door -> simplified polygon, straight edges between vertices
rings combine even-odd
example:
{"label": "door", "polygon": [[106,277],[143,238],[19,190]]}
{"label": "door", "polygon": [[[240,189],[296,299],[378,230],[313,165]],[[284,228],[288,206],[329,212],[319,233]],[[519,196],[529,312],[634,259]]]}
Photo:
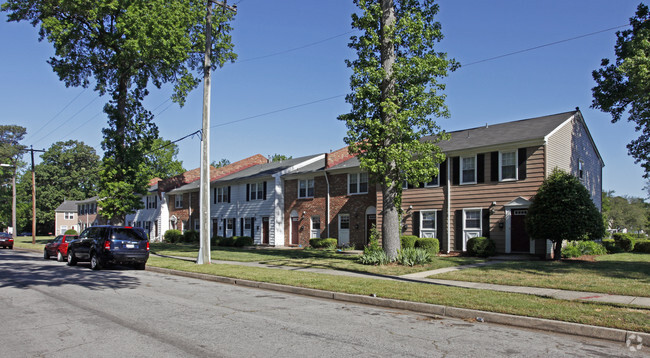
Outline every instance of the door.
{"label": "door", "polygon": [[350,222],[350,218],[349,214],[339,214],[339,218],[338,235],[339,233],[338,241],[339,245],[344,245],[349,244],[350,240],[349,236]]}
{"label": "door", "polygon": [[370,241],[371,230],[374,225],[376,228],[376,214],[367,214],[366,217],[366,243],[369,243]]}
{"label": "door", "polygon": [[310,238],[320,238],[320,228],[321,230],[320,221],[320,217],[318,216],[312,216],[311,219],[311,229]]}
{"label": "door", "polygon": [[300,221],[298,217],[291,217],[291,237],[290,244],[293,245],[299,245],[299,227]]}
{"label": "door", "polygon": [[234,235],[234,218],[228,218],[230,219],[226,219],[226,231],[225,236],[228,237],[233,237]]}
{"label": "door", "polygon": [[262,220],[262,244],[269,244],[269,217],[263,217]]}
{"label": "door", "polygon": [[527,214],[527,209],[518,209],[512,210],[511,223],[511,252],[524,252],[528,253],[530,250],[530,239],[525,229],[525,218]]}
{"label": "door", "polygon": [[472,238],[481,236],[482,232],[482,220],[481,209],[464,209],[463,212],[464,221],[463,230],[463,251],[467,251],[467,241]]}

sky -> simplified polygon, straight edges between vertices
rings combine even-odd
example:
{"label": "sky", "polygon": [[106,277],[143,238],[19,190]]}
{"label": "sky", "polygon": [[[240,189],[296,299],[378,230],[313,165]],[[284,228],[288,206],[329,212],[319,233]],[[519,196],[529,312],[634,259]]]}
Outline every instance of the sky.
{"label": "sky", "polygon": [[[434,118],[444,130],[450,131],[570,111],[579,106],[605,163],[603,171],[603,190],[614,190],[616,195],[647,197],[642,170],[627,153],[626,144],[638,137],[632,122],[623,121],[613,124],[610,115],[591,108],[593,82],[591,71],[600,68],[601,58],[613,58],[617,29],[594,33],[628,24],[640,0],[556,0],[534,1],[508,0],[440,0],[438,18],[445,36],[437,48],[461,63],[461,67],[443,80],[450,118]],[[232,35],[239,60],[215,71],[212,78],[211,137],[210,162],[225,158],[233,162],[258,153],[267,156],[277,153],[295,157],[326,152],[344,147],[345,125],[336,118],[351,109],[343,97],[350,92],[349,79],[351,72],[344,60],[356,58],[347,45],[353,33],[350,15],[357,10],[351,0],[316,1],[312,0],[235,0],[238,10]],[[102,108],[109,98],[100,96],[90,88],[66,88],[46,62],[53,54],[53,46],[46,41],[38,42],[38,31],[28,23],[6,22],[6,13],[0,13],[0,124],[16,124],[26,127],[28,132],[23,143],[36,149],[47,149],[55,142],[73,139],[94,147],[101,156],[102,128],[107,125]],[[201,129],[203,86],[193,91],[182,108],[170,101],[171,85],[153,89],[144,104],[155,116],[161,138],[175,140]],[[200,162],[200,138],[194,135],[178,142],[179,156],[186,170],[197,168]]]}

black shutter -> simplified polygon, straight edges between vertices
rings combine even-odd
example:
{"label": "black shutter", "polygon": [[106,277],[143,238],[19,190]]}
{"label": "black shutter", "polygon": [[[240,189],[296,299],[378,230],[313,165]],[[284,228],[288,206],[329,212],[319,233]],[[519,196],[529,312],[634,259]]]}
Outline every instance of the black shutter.
{"label": "black shutter", "polygon": [[452,179],[452,184],[455,185],[459,185],[460,181],[460,173],[459,175],[460,167],[460,158],[458,157],[453,157],[452,160],[452,173],[449,173]]}
{"label": "black shutter", "polygon": [[223,237],[226,237],[226,230],[227,226],[226,219],[221,220],[223,221]]}
{"label": "black shutter", "polygon": [[250,184],[246,184],[246,201],[249,201],[250,199]]}
{"label": "black shutter", "polygon": [[485,169],[484,171],[485,163],[485,155],[483,154],[478,154],[477,157],[477,183],[484,183],[485,179]]}
{"label": "black shutter", "polygon": [[244,217],[240,218],[240,236],[244,236],[244,218],[242,218]]}
{"label": "black shutter", "polygon": [[499,181],[499,152],[497,151],[493,151],[495,152],[491,152],[491,181]]}
{"label": "black shutter", "polygon": [[251,236],[254,240],[255,236],[255,217],[251,217]]}
{"label": "black shutter", "polygon": [[527,172],[526,168],[527,156],[527,149],[525,148],[519,148],[518,151],[518,179],[521,180],[525,180]]}
{"label": "black shutter", "polygon": [[412,217],[412,234],[418,237],[420,237],[420,211],[414,211]]}
{"label": "black shutter", "polygon": [[461,210],[456,210],[455,213],[455,228],[456,226],[454,241],[455,241],[455,245],[454,246],[457,251],[462,251],[463,247],[463,211]]}
{"label": "black shutter", "polygon": [[263,200],[266,200],[267,196],[267,183],[265,180],[263,183]]}
{"label": "black shutter", "polygon": [[217,188],[214,188],[213,191],[213,201],[215,205],[217,202]]}
{"label": "black shutter", "polygon": [[228,186],[227,198],[227,202],[230,203],[231,203],[231,186]]}
{"label": "black shutter", "polygon": [[439,185],[446,185],[447,177],[447,159],[440,164],[439,177]]}
{"label": "black shutter", "polygon": [[439,209],[436,213],[436,236],[439,241],[440,247],[441,250],[442,248],[442,239],[444,235],[443,215],[443,211]]}
{"label": "black shutter", "polygon": [[489,209],[482,209],[482,236],[488,238],[490,237],[490,224],[489,219],[490,221],[490,216]]}

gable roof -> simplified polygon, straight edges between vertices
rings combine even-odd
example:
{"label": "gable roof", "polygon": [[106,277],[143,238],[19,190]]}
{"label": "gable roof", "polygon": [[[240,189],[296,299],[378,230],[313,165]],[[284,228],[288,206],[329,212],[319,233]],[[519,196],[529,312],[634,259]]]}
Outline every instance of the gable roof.
{"label": "gable roof", "polygon": [[[220,182],[227,182],[242,179],[254,179],[268,177],[287,169],[291,167],[310,160],[315,159],[323,154],[317,154],[297,158],[257,165],[232,174],[224,177],[218,180]],[[320,161],[316,161],[315,163],[311,163],[304,167],[318,166],[323,167],[325,163],[320,163]],[[303,170],[306,168],[299,168],[299,170]]]}
{"label": "gable roof", "polygon": [[55,212],[76,212],[77,210],[77,205],[78,201],[68,200],[64,200],[64,202],[58,206],[55,210]]}

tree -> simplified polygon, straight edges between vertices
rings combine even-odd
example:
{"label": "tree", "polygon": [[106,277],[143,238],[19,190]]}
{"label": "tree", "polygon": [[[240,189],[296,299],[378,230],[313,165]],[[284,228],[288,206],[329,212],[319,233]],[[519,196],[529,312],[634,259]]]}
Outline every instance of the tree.
{"label": "tree", "polygon": [[[381,186],[383,199],[382,222],[383,247],[390,259],[394,259],[400,246],[399,235],[399,218],[403,180],[410,183],[427,182],[438,173],[437,164],[444,160],[444,156],[435,142],[447,137],[430,117],[449,117],[448,109],[444,103],[445,96],[440,93],[446,87],[438,80],[457,67],[457,63],[447,58],[446,53],[435,52],[434,45],[443,38],[439,23],[434,20],[439,8],[432,0],[354,0],[362,13],[352,15],[352,27],[361,31],[361,35],[351,37],[350,47],[357,51],[357,59],[345,62],[354,72],[350,80],[352,93],[346,96],[346,101],[352,105],[351,112],[338,117],[346,122],[348,132],[344,140],[349,146],[350,153],[358,156],[362,170],[369,172],[370,179]],[[431,136],[432,140],[420,140],[426,136]]]}
{"label": "tree", "polygon": [[181,161],[177,160],[177,156],[179,151],[177,145],[169,140],[165,140],[161,138],[156,138],[153,142],[151,151],[145,153],[144,166],[145,176],[151,179],[155,178],[166,179],[185,172]]}
{"label": "tree", "polygon": [[223,158],[217,162],[215,161],[212,162],[211,165],[212,166],[216,168],[220,168],[225,166],[231,164],[230,160],[226,159],[227,158]]}
{"label": "tree", "polygon": [[[1,9],[8,12],[9,21],[29,21],[34,26],[40,25],[40,40],[46,39],[54,45],[55,55],[48,61],[65,85],[87,87],[92,79],[100,95],[108,94],[110,98],[104,109],[108,119],[108,127],[103,129],[104,139],[102,143],[104,154],[100,185],[102,215],[117,222],[123,221],[125,215],[141,207],[140,195],[145,194],[149,178],[144,169],[144,153],[150,150],[158,132],[151,112],[145,109],[142,103],[151,84],[159,89],[166,82],[174,85],[173,100],[183,106],[187,94],[199,84],[203,73],[203,55],[206,39],[204,28],[206,9],[204,1],[180,0],[116,1],[106,0],[83,1],[65,0],[7,0]],[[235,14],[224,9],[213,14],[212,65],[215,69],[236,58],[231,41],[229,23]]]}
{"label": "tree", "polygon": [[603,59],[599,70],[593,71],[593,77],[597,84],[592,90],[593,96],[592,108],[596,108],[611,114],[613,123],[619,121],[626,110],[629,116],[628,120],[634,122],[636,131],[641,133],[639,137],[631,142],[627,146],[629,154],[635,158],[635,162],[641,164],[645,171],[644,178],[650,178],[650,73],[647,68],[650,61],[650,13],[647,5],[641,4],[637,7],[636,17],[630,18],[631,29],[617,32],[617,41],[615,47],[616,62],[611,65],[609,59]]}
{"label": "tree", "polygon": [[74,140],[56,142],[41,155],[42,162],[36,166],[35,171],[37,194],[37,224],[51,231],[54,226],[55,216],[55,209],[65,200],[80,200],[90,198],[98,193],[100,158],[96,153],[95,149],[82,142]]}
{"label": "tree", "polygon": [[554,247],[554,259],[559,260],[561,256],[562,241],[567,240],[592,240],[602,238],[605,233],[602,216],[594,204],[588,191],[577,178],[556,168],[544,181],[538,190],[529,209],[526,219],[526,229],[532,238],[538,240],[552,240]]}
{"label": "tree", "polygon": [[288,156],[276,153],[270,156],[270,162],[277,162],[292,159],[292,156]]}
{"label": "tree", "polygon": [[2,214],[2,222],[12,226],[15,236],[17,224],[17,217],[16,178],[18,169],[24,164],[20,160],[24,152],[25,146],[20,144],[26,134],[26,128],[16,125],[0,125],[0,164],[4,164],[0,168],[0,180],[2,180],[3,189],[7,183],[12,189],[0,191],[3,197],[2,204],[0,211]]}

